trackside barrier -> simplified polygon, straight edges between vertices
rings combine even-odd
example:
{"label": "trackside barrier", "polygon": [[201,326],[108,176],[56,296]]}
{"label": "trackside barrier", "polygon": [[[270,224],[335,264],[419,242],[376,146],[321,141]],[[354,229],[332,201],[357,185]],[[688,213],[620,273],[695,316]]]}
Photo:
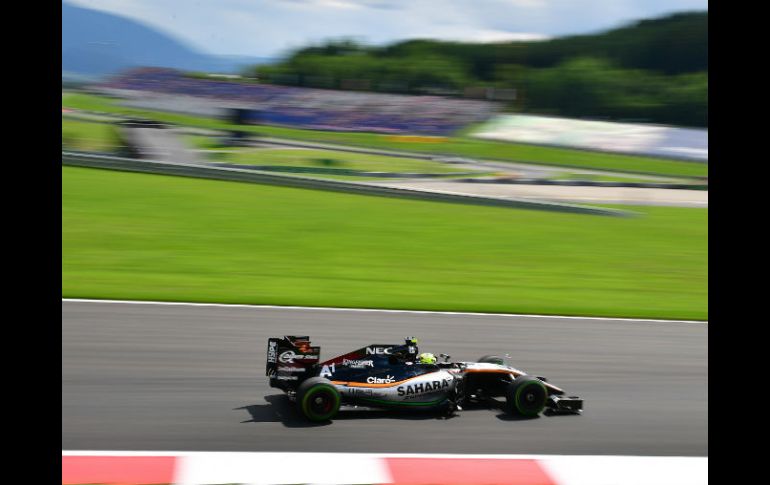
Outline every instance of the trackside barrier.
{"label": "trackside barrier", "polygon": [[148,485],[153,484],[195,485],[234,484],[329,484],[474,485],[708,485],[708,457],[575,456],[555,455],[485,455],[312,453],[186,452],[62,451],[62,485],[82,485],[91,483]]}
{"label": "trackside barrier", "polygon": [[507,199],[403,188],[397,188],[358,183],[319,179],[306,177],[281,175],[253,170],[173,162],[135,159],[96,154],[62,151],[62,165],[192,177],[283,186],[299,188],[326,190],[359,194],[487,206],[526,209],[533,209],[583,214],[626,217],[636,215],[632,212],[619,210],[553,202],[523,199]]}

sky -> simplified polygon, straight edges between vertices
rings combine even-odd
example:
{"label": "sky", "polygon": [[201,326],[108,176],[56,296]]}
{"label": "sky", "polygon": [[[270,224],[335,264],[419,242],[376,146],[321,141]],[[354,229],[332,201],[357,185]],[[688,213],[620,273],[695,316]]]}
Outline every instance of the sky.
{"label": "sky", "polygon": [[407,39],[424,38],[481,42],[492,41],[543,39],[562,35],[591,33],[614,28],[633,21],[681,11],[708,10],[708,0],[68,0],[69,4],[116,14],[140,21],[169,34],[204,53],[278,58],[293,50],[330,39],[353,38],[368,44],[381,45]]}

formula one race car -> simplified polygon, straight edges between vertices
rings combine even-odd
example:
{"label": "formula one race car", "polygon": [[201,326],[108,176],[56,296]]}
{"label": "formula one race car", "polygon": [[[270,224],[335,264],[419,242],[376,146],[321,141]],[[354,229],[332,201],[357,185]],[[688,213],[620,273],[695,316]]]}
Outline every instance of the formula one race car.
{"label": "formula one race car", "polygon": [[320,347],[311,346],[309,337],[288,336],[268,339],[266,374],[269,378],[270,386],[283,390],[297,405],[301,414],[311,421],[326,421],[336,416],[342,405],[372,408],[396,408],[435,409],[449,416],[471,403],[497,403],[495,397],[505,397],[503,408],[507,413],[522,416],[536,416],[545,410],[548,414],[579,414],[582,410],[583,400],[575,396],[566,396],[563,390],[551,384],[543,377],[532,376],[505,364],[503,358],[496,356],[484,356],[477,362],[449,362],[450,355],[440,354],[444,361],[440,363],[430,354],[419,354],[417,340],[411,337],[405,339],[405,344],[373,344],[323,362],[320,361]]}

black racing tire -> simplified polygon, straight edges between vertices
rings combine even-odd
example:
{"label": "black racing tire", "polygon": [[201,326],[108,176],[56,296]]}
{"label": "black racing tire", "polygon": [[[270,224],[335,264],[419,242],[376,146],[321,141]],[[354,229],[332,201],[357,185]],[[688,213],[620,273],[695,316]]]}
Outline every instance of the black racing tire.
{"label": "black racing tire", "polygon": [[302,382],[297,390],[297,397],[296,401],[300,412],[307,419],[314,422],[320,422],[330,420],[336,416],[340,408],[341,402],[341,396],[339,392],[329,380],[321,377],[313,377]]}
{"label": "black racing tire", "polygon": [[481,363],[491,363],[495,364],[504,365],[504,360],[502,357],[494,355],[486,355],[482,357],[476,362]]}
{"label": "black racing tire", "polygon": [[543,382],[535,377],[526,375],[522,375],[513,380],[506,389],[506,412],[517,416],[532,417],[536,416],[542,412],[546,405],[548,397],[548,392],[546,387]]}

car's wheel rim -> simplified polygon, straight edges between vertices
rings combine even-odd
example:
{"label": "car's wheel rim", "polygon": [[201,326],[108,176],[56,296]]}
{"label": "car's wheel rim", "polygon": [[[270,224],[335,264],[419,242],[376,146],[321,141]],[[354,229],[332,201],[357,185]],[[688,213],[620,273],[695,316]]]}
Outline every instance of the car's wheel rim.
{"label": "car's wheel rim", "polygon": [[311,410],[316,414],[322,415],[327,413],[331,410],[332,406],[332,402],[330,398],[327,393],[318,393],[312,398],[311,403]]}
{"label": "car's wheel rim", "polygon": [[308,413],[315,418],[326,418],[334,412],[335,405],[337,401],[336,396],[330,391],[323,389],[321,389],[308,396],[307,403],[307,407]]}
{"label": "car's wheel rim", "polygon": [[535,383],[533,383],[520,389],[517,401],[517,406],[522,413],[527,414],[537,414],[543,409],[547,393],[543,387]]}

